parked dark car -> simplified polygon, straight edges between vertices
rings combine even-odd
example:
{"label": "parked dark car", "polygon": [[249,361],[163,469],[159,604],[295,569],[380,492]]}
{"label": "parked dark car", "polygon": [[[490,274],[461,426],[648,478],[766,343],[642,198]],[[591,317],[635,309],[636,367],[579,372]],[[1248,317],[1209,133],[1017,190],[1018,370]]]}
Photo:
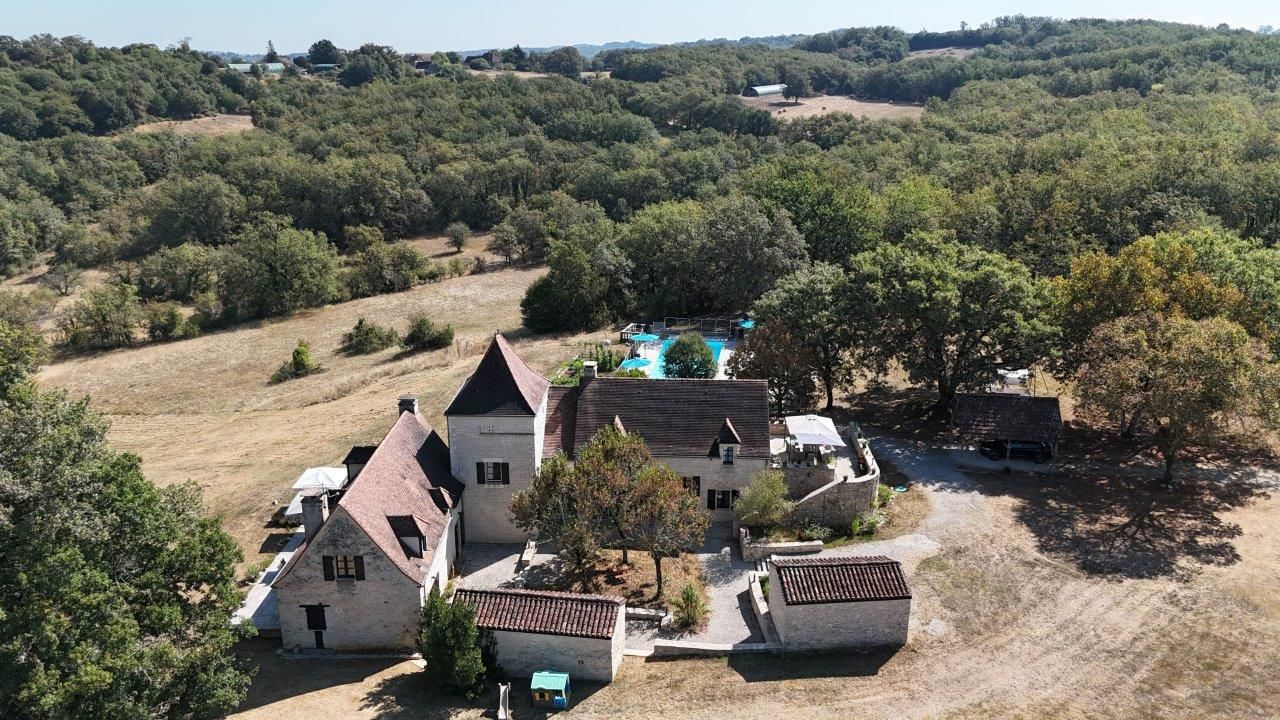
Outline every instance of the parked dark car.
{"label": "parked dark car", "polygon": [[1052,452],[1048,445],[1042,442],[1024,441],[1012,441],[1010,448],[1005,441],[987,441],[979,444],[979,451],[986,457],[994,461],[1000,461],[1006,459],[1006,452],[1010,458],[1019,459],[1030,459],[1037,463],[1042,463],[1052,457]]}

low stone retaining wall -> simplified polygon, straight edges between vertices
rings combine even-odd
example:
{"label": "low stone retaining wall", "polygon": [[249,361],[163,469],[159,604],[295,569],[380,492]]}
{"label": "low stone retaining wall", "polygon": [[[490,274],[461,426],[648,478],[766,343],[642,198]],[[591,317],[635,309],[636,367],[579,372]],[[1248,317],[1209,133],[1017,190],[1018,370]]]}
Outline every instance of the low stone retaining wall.
{"label": "low stone retaining wall", "polygon": [[711,643],[676,640],[657,640],[654,644],[650,657],[711,656],[758,653],[775,653],[784,651],[782,644],[774,642],[754,643]]}
{"label": "low stone retaining wall", "polygon": [[536,541],[531,539],[527,541],[525,548],[518,561],[518,569],[523,570],[531,565],[537,549]]}
{"label": "low stone retaining wall", "polygon": [[766,559],[772,555],[788,555],[809,554],[821,552],[824,544],[820,541],[803,541],[770,543],[751,541],[749,533],[746,528],[739,528],[740,552],[744,561],[755,562]]}
{"label": "low stone retaining wall", "polygon": [[764,596],[762,586],[760,582],[761,573],[753,571],[748,573],[748,586],[753,612],[765,638],[766,642],[773,643],[779,643],[780,641],[767,604],[767,600]]}
{"label": "low stone retaining wall", "polygon": [[664,610],[627,606],[625,616],[627,620],[639,620],[660,623],[667,617],[668,613]]}

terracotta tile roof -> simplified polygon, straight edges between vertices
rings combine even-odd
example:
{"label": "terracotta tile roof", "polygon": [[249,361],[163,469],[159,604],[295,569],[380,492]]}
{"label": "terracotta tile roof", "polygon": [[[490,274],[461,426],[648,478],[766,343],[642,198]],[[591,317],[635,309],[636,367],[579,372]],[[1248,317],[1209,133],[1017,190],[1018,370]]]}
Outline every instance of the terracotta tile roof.
{"label": "terracotta tile roof", "polygon": [[[448,447],[442,439],[421,417],[409,412],[402,412],[370,457],[360,474],[350,482],[333,511],[343,510],[351,517],[402,573],[416,582],[421,582],[425,571],[430,565],[440,536],[447,522],[447,507],[456,503],[465,487],[451,475]],[[398,540],[397,532],[406,529],[409,517],[427,540],[427,549],[422,558],[409,557]],[[280,582],[309,548],[309,543],[298,550],[274,581]]]}
{"label": "terracotta tile roof", "polygon": [[618,613],[623,605],[622,598],[594,595],[541,591],[517,590],[463,590],[455,592],[454,601],[467,603],[475,608],[477,625],[483,629],[603,639],[612,639],[615,633]]}
{"label": "terracotta tile roof", "polygon": [[782,596],[786,605],[795,605],[884,600],[910,599],[911,594],[899,562],[883,556],[852,556],[840,557],[781,558],[771,561],[776,570]]}
{"label": "terracotta tile roof", "polygon": [[496,334],[474,373],[467,379],[445,411],[444,415],[535,415],[550,385],[549,381],[525,364],[501,334]]}
{"label": "terracotta tile roof", "polygon": [[544,429],[544,442],[543,451],[544,457],[550,457],[559,451],[568,456],[572,456],[574,435],[576,422],[578,391],[578,387],[551,386],[548,393],[547,417]]}
{"label": "terracotta tile roof", "polygon": [[1052,444],[1057,442],[1061,431],[1061,417],[1058,397],[1032,396],[1008,393],[993,393],[975,394],[963,393],[957,395],[953,415],[953,422],[958,436],[976,440],[1038,441]]}
{"label": "terracotta tile roof", "polygon": [[767,381],[760,380],[722,380],[597,378],[578,388],[567,388],[564,396],[558,399],[559,412],[549,411],[545,432],[548,437],[555,436],[561,448],[571,457],[577,448],[584,446],[599,429],[618,420],[629,434],[642,436],[654,456],[683,457],[701,457],[719,443],[726,421],[740,445],[738,457],[764,458],[769,456]]}

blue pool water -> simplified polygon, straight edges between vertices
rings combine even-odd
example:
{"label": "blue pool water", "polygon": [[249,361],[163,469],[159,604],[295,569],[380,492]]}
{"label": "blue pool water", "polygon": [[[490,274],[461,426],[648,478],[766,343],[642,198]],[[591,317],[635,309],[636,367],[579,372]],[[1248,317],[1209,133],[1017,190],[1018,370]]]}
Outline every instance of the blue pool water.
{"label": "blue pool water", "polygon": [[[657,362],[648,368],[650,377],[655,378],[665,378],[666,376],[663,370],[666,352],[669,347],[674,341],[675,337],[668,337],[663,342],[660,348]],[[708,345],[711,347],[716,362],[718,363],[722,352],[725,346],[725,342],[720,340],[707,340]]]}

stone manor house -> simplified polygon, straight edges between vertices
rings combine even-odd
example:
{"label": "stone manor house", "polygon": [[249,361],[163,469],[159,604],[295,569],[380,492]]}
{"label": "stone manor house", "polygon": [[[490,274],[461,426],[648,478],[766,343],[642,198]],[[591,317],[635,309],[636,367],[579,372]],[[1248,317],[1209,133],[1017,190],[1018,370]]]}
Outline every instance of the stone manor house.
{"label": "stone manor house", "polygon": [[529,367],[502,336],[496,334],[479,364],[445,409],[447,440],[421,418],[415,397],[401,397],[396,421],[378,445],[357,447],[346,456],[347,482],[341,489],[316,493],[302,499],[306,541],[274,579],[284,648],[348,651],[412,648],[421,605],[429,592],[444,590],[464,543],[524,543],[528,538],[509,518],[512,494],[526,487],[544,459],[563,452],[569,459],[601,428],[611,423],[644,438],[656,460],[672,466],[716,521],[728,521],[738,493],[770,460],[767,382],[752,380],[681,380],[596,377],[593,363],[586,363],[578,387],[559,387]]}

